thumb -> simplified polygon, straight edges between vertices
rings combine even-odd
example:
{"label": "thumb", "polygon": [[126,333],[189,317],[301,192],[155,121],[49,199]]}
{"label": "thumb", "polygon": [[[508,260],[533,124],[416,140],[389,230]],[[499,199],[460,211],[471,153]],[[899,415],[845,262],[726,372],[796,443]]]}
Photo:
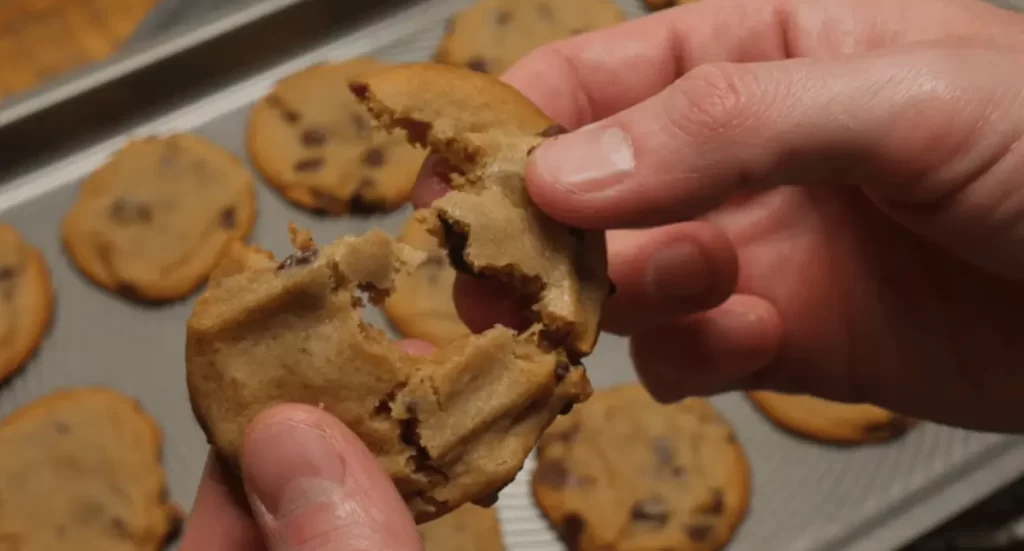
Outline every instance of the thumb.
{"label": "thumb", "polygon": [[[1013,147],[1024,135],[1024,113],[1018,109],[1024,78],[1019,71],[1024,55],[1009,48],[930,44],[885,51],[858,57],[790,60],[760,63],[720,63],[698,66],[658,94],[604,120],[547,141],[533,152],[527,175],[531,196],[544,211],[570,225],[593,228],[647,227],[700,217],[735,194],[788,184],[858,184],[900,222],[974,260],[981,260],[1000,271],[1024,274],[1024,257],[1015,253],[1024,243],[1010,243],[1007,236],[1024,234],[1024,188],[1013,183],[1024,160],[1024,148]],[[990,265],[998,257],[1015,266]]]}
{"label": "thumb", "polygon": [[252,422],[246,434],[241,461],[245,486],[253,512],[265,537],[269,551],[422,551],[417,529],[402,499],[388,477],[355,434],[334,417],[316,408],[299,405],[282,405],[263,412]]}

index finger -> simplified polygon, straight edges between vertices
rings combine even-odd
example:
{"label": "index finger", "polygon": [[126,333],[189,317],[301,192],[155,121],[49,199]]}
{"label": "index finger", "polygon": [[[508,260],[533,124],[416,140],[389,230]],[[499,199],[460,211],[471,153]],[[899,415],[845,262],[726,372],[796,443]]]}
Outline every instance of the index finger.
{"label": "index finger", "polygon": [[552,43],[532,51],[500,77],[523,93],[551,118],[570,130],[606,118],[653,96],[693,68],[706,63],[772,61],[795,57],[828,57],[874,50],[898,44],[954,36],[997,36],[1019,22],[1005,11],[984,2],[860,0],[825,2],[818,0],[705,0],[664,10],[645,17]]}

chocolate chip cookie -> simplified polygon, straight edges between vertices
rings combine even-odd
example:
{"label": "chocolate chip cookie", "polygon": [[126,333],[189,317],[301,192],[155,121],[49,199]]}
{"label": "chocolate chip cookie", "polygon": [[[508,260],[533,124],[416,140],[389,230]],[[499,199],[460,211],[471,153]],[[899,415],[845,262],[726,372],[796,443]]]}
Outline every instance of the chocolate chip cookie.
{"label": "chocolate chip cookie", "polygon": [[570,361],[566,352],[547,345],[540,327],[520,335],[502,326],[447,345],[428,357],[410,355],[388,341],[385,332],[363,323],[360,310],[365,300],[379,305],[395,287],[395,274],[408,273],[425,260],[427,254],[395,241],[380,229],[318,247],[307,234],[292,227],[293,253],[279,262],[267,251],[235,245],[231,257],[219,266],[196,305],[187,327],[186,354],[187,379],[193,411],[209,440],[231,471],[235,473],[245,428],[259,412],[278,402],[315,404],[339,418],[361,438],[387,471],[418,522],[428,522],[469,502],[491,502],[495,494],[515,477],[542,432],[561,411],[589,397],[591,389],[583,367]]}
{"label": "chocolate chip cookie", "polygon": [[164,472],[160,462],[162,435],[154,420],[142,410],[136,401],[111,390],[99,388],[83,388],[56,392],[18,409],[0,424],[0,542],[0,549],[26,551],[153,551],[161,549],[180,523],[181,512],[167,501]]}
{"label": "chocolate chip cookie", "polygon": [[522,57],[539,46],[578,34],[619,23],[624,20],[624,14],[612,0],[480,0],[449,21],[447,30],[434,57],[438,62],[465,67],[478,71],[497,75],[502,73]]}
{"label": "chocolate chip cookie", "polygon": [[347,92],[349,80],[385,68],[385,63],[368,58],[357,58],[346,62],[314,65],[279,82],[273,91],[252,108],[247,130],[247,147],[252,161],[269,183],[291,202],[307,209],[328,214],[384,212],[398,208],[408,200],[424,155],[407,144],[402,139],[373,128],[366,110]]}
{"label": "chocolate chip cookie", "polygon": [[717,550],[725,546],[746,514],[749,500],[749,477],[746,457],[729,426],[705,399],[691,398],[669,406],[656,403],[639,384],[627,384],[595,392],[592,398],[555,422],[543,436],[538,446],[537,465],[531,480],[535,501],[570,550],[586,551],[625,549],[633,551],[694,550]]}
{"label": "chocolate chip cookie", "polygon": [[419,339],[440,346],[472,334],[457,314],[452,295],[456,273],[449,263],[448,256],[428,230],[436,224],[436,216],[427,208],[414,213],[407,222],[398,240],[427,254],[425,261],[410,273],[398,276],[395,290],[384,303],[384,311],[392,325],[405,337]]}
{"label": "chocolate chip cookie", "polygon": [[547,216],[531,202],[524,179],[528,153],[543,141],[564,131],[515,89],[492,76],[456,67],[426,63],[403,65],[353,82],[351,88],[385,127],[407,136],[411,142],[447,158],[452,172],[446,175],[453,189],[430,205],[439,222],[429,230],[446,249],[454,269],[476,276],[499,280],[518,290],[524,302],[533,305],[530,312],[549,346],[564,349],[575,359],[589,354],[597,342],[601,310],[613,287],[608,277],[604,233],[568,227]]}
{"label": "chocolate chip cookie", "polygon": [[420,526],[419,531],[422,538],[424,551],[505,551],[497,515],[493,509],[468,504],[443,517]]}
{"label": "chocolate chip cookie", "polygon": [[76,200],[64,217],[61,229],[64,246],[70,257],[86,276],[102,287],[133,299],[144,301],[166,301],[186,297],[205,281],[232,242],[247,237],[253,226],[256,213],[254,181],[250,173],[234,155],[201,137],[191,134],[177,134],[164,137],[149,137],[131,141],[81,184]]}
{"label": "chocolate chip cookie", "polygon": [[778,426],[794,434],[823,442],[850,445],[888,441],[900,437],[916,424],[915,420],[869,404],[849,404],[830,401],[806,395],[796,395],[776,393],[765,391],[748,392],[748,397],[768,419]]}
{"label": "chocolate chip cookie", "polygon": [[34,248],[25,242],[15,229],[8,225],[0,224],[0,383],[22,367],[37,349],[50,324],[53,311],[53,295],[49,270],[41,254]]}

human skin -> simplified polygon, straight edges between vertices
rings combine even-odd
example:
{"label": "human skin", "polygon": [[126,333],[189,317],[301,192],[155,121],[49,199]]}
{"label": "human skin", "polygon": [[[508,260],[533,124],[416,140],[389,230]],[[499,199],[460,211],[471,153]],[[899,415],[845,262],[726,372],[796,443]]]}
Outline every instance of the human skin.
{"label": "human skin", "polygon": [[[620,292],[607,303],[606,329],[629,336],[638,375],[655,397],[664,401],[737,389],[764,389],[808,393],[835,400],[871,402],[908,415],[978,429],[1014,432],[1024,430],[1019,404],[1024,392],[1024,325],[1017,320],[1024,301],[1024,148],[1017,147],[1024,133],[1024,17],[974,0],[847,1],[787,0],[704,0],[538,49],[502,77],[571,131],[537,148],[528,165],[527,182],[533,200],[550,215],[573,226],[608,230],[610,273]],[[456,305],[475,331],[498,322],[517,326],[506,291],[463,275],[456,284]],[[445,190],[426,162],[413,202],[424,207]]]}

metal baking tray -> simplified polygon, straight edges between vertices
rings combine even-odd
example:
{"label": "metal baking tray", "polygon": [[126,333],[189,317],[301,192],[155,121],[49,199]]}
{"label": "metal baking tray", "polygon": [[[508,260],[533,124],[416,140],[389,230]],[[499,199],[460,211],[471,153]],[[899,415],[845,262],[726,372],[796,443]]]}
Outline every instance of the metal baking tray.
{"label": "metal baking tray", "polygon": [[[0,389],[0,415],[59,387],[103,383],[139,398],[161,422],[166,435],[165,460],[174,500],[187,507],[193,500],[207,447],[189,408],[183,366],[184,327],[192,301],[158,307],[134,305],[89,285],[63,254],[58,233],[59,219],[72,201],[77,183],[130,137],[193,130],[244,157],[243,132],[249,106],[281,78],[314,62],[370,54],[394,61],[428,60],[449,16],[472,0],[341,2],[334,0],[268,0],[177,32],[84,73],[12,102],[0,113],[0,219],[17,227],[30,242],[41,248],[51,268],[58,301],[52,331],[26,370]],[[758,415],[740,394],[718,396],[713,401],[734,425],[751,461],[754,485],[751,511],[729,550],[884,550],[898,547],[1015,478],[1024,466],[1024,439],[923,424],[894,444],[842,450],[802,441],[779,431]],[[377,226],[396,233],[409,210],[380,217],[314,217],[285,203],[265,185],[259,186],[259,217],[252,240],[279,253],[287,250],[286,224],[290,219],[310,228],[319,241]],[[552,551],[561,548],[530,502],[527,471],[502,493],[498,508],[508,548],[513,551]],[[605,386],[633,378],[625,340],[606,335],[587,364],[595,386]],[[641,0],[621,0],[631,16],[642,16]],[[368,312],[368,320],[386,326],[378,312]]]}

